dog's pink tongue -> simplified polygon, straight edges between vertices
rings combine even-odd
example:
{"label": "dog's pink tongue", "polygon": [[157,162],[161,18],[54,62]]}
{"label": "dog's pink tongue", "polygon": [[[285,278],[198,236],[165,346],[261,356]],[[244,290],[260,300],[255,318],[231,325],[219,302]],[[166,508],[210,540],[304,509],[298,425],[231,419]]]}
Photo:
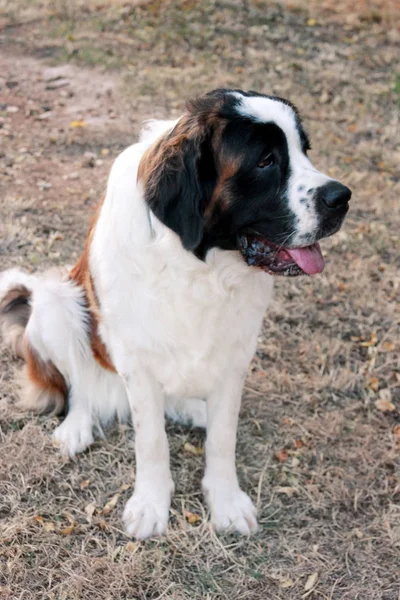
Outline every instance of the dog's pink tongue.
{"label": "dog's pink tongue", "polygon": [[290,249],[286,248],[285,250],[302,270],[307,274],[312,275],[323,271],[325,264],[321,251],[319,243],[314,244],[306,247],[295,249]]}

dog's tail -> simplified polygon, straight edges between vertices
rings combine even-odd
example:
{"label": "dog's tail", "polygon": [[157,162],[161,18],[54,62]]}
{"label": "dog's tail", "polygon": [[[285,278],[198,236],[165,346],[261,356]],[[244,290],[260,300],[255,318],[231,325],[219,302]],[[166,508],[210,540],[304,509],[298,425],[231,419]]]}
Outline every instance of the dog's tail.
{"label": "dog's tail", "polygon": [[24,346],[24,335],[31,313],[32,285],[32,276],[26,274],[16,269],[11,269],[0,274],[0,331],[5,343],[16,357],[26,358],[26,350]]}
{"label": "dog's tail", "polygon": [[59,414],[64,412],[67,400],[68,390],[64,377],[51,361],[42,357],[38,348],[33,345],[27,334],[27,328],[31,317],[35,299],[35,287],[45,284],[38,277],[24,273],[18,269],[11,269],[0,273],[0,332],[6,345],[16,357],[23,358],[26,363],[21,373],[20,381],[21,391],[21,399],[19,404],[22,408],[42,413],[50,413]]}

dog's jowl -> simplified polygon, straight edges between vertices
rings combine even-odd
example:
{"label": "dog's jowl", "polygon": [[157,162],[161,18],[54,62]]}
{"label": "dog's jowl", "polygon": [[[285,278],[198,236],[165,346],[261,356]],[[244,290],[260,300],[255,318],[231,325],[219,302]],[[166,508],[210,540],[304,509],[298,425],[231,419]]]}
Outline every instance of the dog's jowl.
{"label": "dog's jowl", "polygon": [[325,268],[319,240],[336,232],[344,220],[351,194],[350,189],[317,170],[308,158],[309,141],[296,108],[284,99],[238,90],[216,90],[189,102],[185,113],[176,121],[151,121],[144,128],[140,142],[128,148],[114,161],[104,198],[100,203],[85,243],[83,254],[73,269],[33,275],[14,269],[0,274],[0,314],[3,337],[16,354],[25,359],[22,403],[32,409],[67,414],[53,434],[60,451],[71,456],[86,449],[93,441],[95,432],[117,419],[132,420],[135,429],[136,475],[135,491],[125,507],[124,519],[127,532],[139,539],[162,534],[166,530],[173,487],[163,414],[207,430],[205,471],[203,489],[213,523],[218,530],[233,529],[246,535],[257,530],[256,510],[248,495],[239,488],[235,466],[236,431],[244,379],[271,294],[275,275],[293,276],[318,274]]}

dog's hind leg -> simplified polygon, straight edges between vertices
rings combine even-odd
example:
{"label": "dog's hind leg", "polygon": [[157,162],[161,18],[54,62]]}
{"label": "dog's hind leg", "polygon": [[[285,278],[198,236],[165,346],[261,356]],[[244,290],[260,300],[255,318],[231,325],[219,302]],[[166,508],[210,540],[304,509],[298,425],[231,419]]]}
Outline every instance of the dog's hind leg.
{"label": "dog's hind leg", "polygon": [[77,389],[71,385],[68,402],[69,406],[68,413],[65,419],[56,429],[53,434],[53,442],[59,447],[62,454],[68,456],[72,456],[85,450],[93,443],[93,428],[94,424],[92,415],[87,401],[82,395],[81,390]]}
{"label": "dog's hind leg", "polygon": [[87,316],[82,289],[69,279],[66,271],[54,270],[39,276],[30,275],[14,269],[0,273],[0,328],[5,341],[13,352],[26,360],[21,379],[21,407],[37,412],[68,413],[64,421],[55,431],[54,438],[64,454],[72,455],[85,449],[93,440],[93,418],[87,388],[88,374],[94,371],[94,361],[89,343]]}
{"label": "dog's hind leg", "polygon": [[81,289],[68,279],[57,282],[52,279],[43,281],[43,285],[38,288],[33,297],[32,314],[26,330],[26,335],[29,342],[41,356],[55,364],[64,377],[68,385],[66,417],[53,433],[53,440],[63,454],[71,456],[83,451],[93,442],[93,430],[94,422],[92,406],[90,402],[91,394],[95,394],[96,389],[93,385],[94,380],[95,362],[91,351],[88,333],[88,318]]}

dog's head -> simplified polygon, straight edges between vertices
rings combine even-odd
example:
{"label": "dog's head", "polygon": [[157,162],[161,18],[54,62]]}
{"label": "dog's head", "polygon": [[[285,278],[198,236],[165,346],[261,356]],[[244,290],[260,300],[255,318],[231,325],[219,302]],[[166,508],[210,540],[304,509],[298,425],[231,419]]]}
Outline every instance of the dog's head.
{"label": "dog's head", "polygon": [[315,169],[307,156],[310,145],[296,108],[284,99],[238,90],[216,90],[187,103],[187,113],[180,118],[173,129],[159,138],[144,154],[139,169],[138,177],[144,187],[146,201],[157,218],[180,236],[183,246],[203,259],[211,247],[240,251],[248,264],[261,267],[269,273],[292,275],[321,272],[325,264],[317,241],[338,231],[347,212],[351,191],[344,185]]}

